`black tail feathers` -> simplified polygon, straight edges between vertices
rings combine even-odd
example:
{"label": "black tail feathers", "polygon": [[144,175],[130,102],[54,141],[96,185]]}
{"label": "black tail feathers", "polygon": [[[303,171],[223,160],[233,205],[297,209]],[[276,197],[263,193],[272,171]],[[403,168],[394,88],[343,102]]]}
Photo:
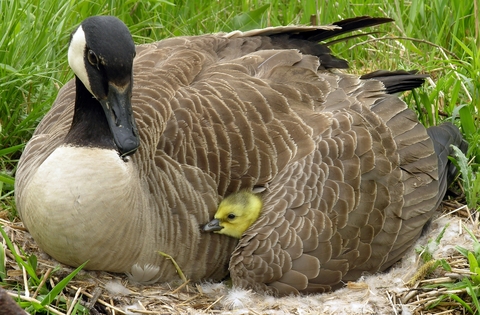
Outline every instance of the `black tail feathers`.
{"label": "black tail feathers", "polygon": [[[331,39],[343,34],[350,33],[357,30],[394,21],[394,19],[379,17],[362,16],[339,21],[332,24],[342,28],[326,30],[327,29],[319,29],[308,31],[292,31],[270,35],[272,46],[279,49],[298,49],[301,53],[313,55],[318,57],[320,61],[320,69],[332,69],[330,68],[343,69],[348,68],[348,62],[333,55],[328,47],[328,43],[319,44],[319,42]],[[345,40],[345,38],[336,40],[334,42]]]}
{"label": "black tail feathers", "polygon": [[445,193],[448,187],[453,181],[457,173],[457,170],[454,164],[448,160],[448,156],[453,155],[453,150],[450,145],[456,145],[465,154],[468,148],[468,143],[463,138],[458,128],[454,125],[448,122],[446,122],[438,126],[434,126],[427,129],[427,132],[433,142],[435,151],[438,157],[439,185],[439,195],[443,196]]}
{"label": "black tail feathers", "polygon": [[373,79],[381,81],[385,87],[386,93],[393,94],[410,90],[420,87],[429,76],[428,74],[417,74],[417,70],[406,71],[406,70],[389,71],[385,70],[378,70],[361,76],[361,79],[365,80],[369,79]]}

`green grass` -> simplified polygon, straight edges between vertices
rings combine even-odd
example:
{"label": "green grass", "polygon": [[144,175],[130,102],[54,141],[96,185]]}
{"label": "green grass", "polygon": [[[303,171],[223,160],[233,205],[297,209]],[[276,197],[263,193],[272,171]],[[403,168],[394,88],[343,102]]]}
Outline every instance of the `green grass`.
{"label": "green grass", "polygon": [[[452,282],[437,282],[433,284],[420,284],[421,289],[429,290],[430,289],[439,289],[439,291],[430,291],[437,294],[436,298],[430,300],[423,305],[426,310],[430,310],[442,304],[447,304],[455,302],[462,306],[464,313],[475,314],[480,314],[480,303],[479,299],[480,295],[480,243],[473,233],[465,227],[464,228],[472,239],[473,247],[473,251],[467,249],[460,246],[456,246],[456,250],[467,259],[471,274],[462,276],[462,278]],[[426,248],[422,248],[423,250],[421,256],[423,260],[430,266],[428,273],[433,272],[436,268],[441,267],[446,272],[452,273],[452,269],[448,262],[443,259],[440,261],[433,261],[431,256]],[[435,241],[429,241],[429,243],[434,242],[438,245],[443,235],[445,227]],[[428,261],[434,262],[432,264],[428,264]],[[432,293],[431,298],[435,297]],[[425,246],[430,248],[432,246]]]}
{"label": "green grass", "polygon": [[[87,16],[101,14],[115,14],[128,25],[137,44],[149,42],[172,36],[190,35],[291,24],[309,24],[313,15],[320,24],[326,24],[344,18],[362,15],[393,17],[397,22],[368,30],[375,33],[335,44],[331,48],[339,56],[349,60],[354,73],[362,73],[377,69],[417,69],[431,75],[432,80],[416,92],[408,94],[405,99],[410,106],[418,112],[421,121],[429,127],[447,119],[455,120],[471,145],[466,159],[474,161],[469,166],[471,175],[477,173],[480,160],[478,113],[480,109],[480,15],[477,1],[417,0],[406,1],[394,0],[372,2],[364,0],[315,1],[299,0],[266,1],[260,0],[238,0],[224,1],[186,0],[180,1],[144,0],[63,1],[57,0],[0,0],[0,210],[7,210],[12,220],[16,214],[13,198],[13,188],[16,165],[23,148],[40,120],[52,104],[60,87],[73,76],[67,64],[66,55],[70,32]],[[471,208],[478,208],[479,195],[467,202]],[[480,187],[474,187],[473,191],[480,191]],[[478,179],[473,185],[480,185]]]}
{"label": "green grass", "polygon": [[[352,71],[359,73],[376,69],[414,68],[431,74],[433,81],[423,89],[409,95],[406,100],[420,113],[421,120],[427,125],[436,124],[447,116],[460,115],[462,127],[468,140],[477,140],[478,121],[474,117],[480,108],[480,69],[478,22],[478,17],[474,13],[474,1],[429,1],[428,6],[421,0],[407,1],[393,1],[365,4],[365,0],[316,2],[312,1],[252,1],[240,0],[225,2],[225,7],[214,1],[178,1],[174,4],[167,1],[102,1],[95,3],[88,1],[54,1],[17,0],[0,2],[0,17],[3,22],[0,26],[0,90],[2,94],[0,105],[0,192],[0,198],[11,191],[15,167],[24,144],[28,140],[36,125],[54,100],[59,87],[73,76],[66,63],[66,51],[70,32],[86,16],[98,14],[113,14],[125,21],[130,28],[137,44],[173,36],[198,34],[288,24],[309,24],[312,15],[316,15],[321,23],[328,23],[347,17],[362,15],[387,16],[394,18],[396,23],[375,28],[375,40],[369,35],[332,46],[333,51],[351,61]],[[475,145],[468,156],[480,156]]]}
{"label": "green grass", "polygon": [[[17,291],[25,290],[35,292],[33,298],[26,294],[19,297],[18,304],[30,314],[55,312],[55,309],[51,308],[50,304],[54,303],[57,308],[63,308],[67,309],[69,303],[59,294],[65,289],[67,285],[75,276],[85,266],[87,262],[84,263],[77,268],[53,287],[48,288],[46,284],[48,278],[48,274],[43,274],[40,278],[37,274],[37,258],[34,254],[30,255],[23,253],[18,253],[16,249],[1,225],[0,226],[0,233],[10,252],[13,255],[19,269],[23,269],[25,272],[24,287]],[[12,285],[4,282],[7,277],[7,272],[5,268],[5,255],[3,246],[0,246],[0,285],[6,287]],[[88,311],[77,302],[70,308],[74,311],[70,314],[88,314]]]}

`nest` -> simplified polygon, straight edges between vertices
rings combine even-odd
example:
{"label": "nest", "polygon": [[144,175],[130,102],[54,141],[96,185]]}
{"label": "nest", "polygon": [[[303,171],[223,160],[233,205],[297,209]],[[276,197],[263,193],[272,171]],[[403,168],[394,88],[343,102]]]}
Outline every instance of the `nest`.
{"label": "nest", "polygon": [[[394,304],[400,304],[409,305],[412,310],[412,314],[465,314],[464,306],[459,302],[449,297],[454,294],[458,296],[464,301],[470,304],[473,302],[468,294],[466,288],[460,289],[449,289],[444,285],[451,285],[471,276],[472,274],[469,269],[468,261],[466,257],[458,255],[449,257],[445,260],[452,269],[450,273],[440,268],[436,268],[429,276],[426,272],[424,276],[420,274],[415,275],[423,279],[414,279],[416,280],[411,288],[407,288],[399,293],[392,295]],[[426,263],[424,268],[421,268],[420,273],[430,269],[432,263]]]}
{"label": "nest", "polygon": [[[433,260],[424,265],[415,249],[411,249],[404,259],[384,274],[367,275],[354,283],[347,283],[345,288],[330,293],[308,296],[295,296],[280,298],[266,296],[249,291],[233,289],[224,283],[194,283],[180,279],[175,283],[158,283],[150,285],[141,285],[129,282],[127,275],[95,271],[80,271],[74,279],[70,281],[59,297],[47,308],[51,314],[70,314],[77,301],[92,314],[290,314],[466,314],[465,306],[451,297],[453,293],[467,303],[473,303],[466,289],[452,290],[443,285],[457,283],[472,275],[467,258],[459,254],[455,249],[456,244],[471,250],[473,241],[463,228],[466,224],[472,231],[475,224],[465,211],[466,217],[459,216],[458,210],[455,216],[448,215],[434,221],[424,236],[417,243],[426,248],[429,239],[435,239],[448,222],[449,226],[436,251]],[[15,247],[16,252],[23,255],[25,261],[29,255],[35,255],[37,259],[37,274],[45,280],[36,288],[28,288],[28,274],[19,268],[11,251],[4,245],[5,251],[7,276],[3,283],[9,295],[19,301],[31,301],[38,298],[40,287],[52,288],[75,269],[59,263],[40,250],[21,223],[0,218],[0,223]],[[442,259],[452,268],[447,272],[436,262]],[[64,301],[62,305],[55,301]]]}

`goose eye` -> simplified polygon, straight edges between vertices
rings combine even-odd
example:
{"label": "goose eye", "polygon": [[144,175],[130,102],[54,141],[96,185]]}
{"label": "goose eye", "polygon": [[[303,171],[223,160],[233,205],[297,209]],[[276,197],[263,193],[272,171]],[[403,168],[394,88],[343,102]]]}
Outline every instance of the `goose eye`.
{"label": "goose eye", "polygon": [[226,217],[230,220],[232,220],[236,218],[236,216],[232,213],[231,213]]}
{"label": "goose eye", "polygon": [[87,58],[90,64],[93,66],[98,68],[98,65],[99,61],[97,56],[92,50],[88,50],[87,54]]}

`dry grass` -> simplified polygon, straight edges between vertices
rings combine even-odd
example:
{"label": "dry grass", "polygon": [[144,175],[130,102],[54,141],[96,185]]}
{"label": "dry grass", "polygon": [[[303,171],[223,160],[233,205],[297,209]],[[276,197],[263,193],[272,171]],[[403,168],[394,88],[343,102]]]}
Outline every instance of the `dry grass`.
{"label": "dry grass", "polygon": [[[414,315],[440,314],[466,314],[468,313],[462,304],[450,298],[441,298],[453,294],[458,296],[475,310],[472,304],[472,300],[468,294],[466,288],[458,289],[450,289],[446,287],[458,283],[466,278],[470,278],[473,273],[470,270],[470,266],[467,258],[455,251],[450,251],[448,255],[437,256],[432,260],[425,263],[421,266],[417,266],[417,272],[406,283],[406,287],[396,292],[392,293],[392,303],[396,305],[400,304],[408,306]],[[439,218],[446,218],[450,224],[456,224],[460,234],[466,234],[465,228],[470,229],[475,235],[479,234],[477,217],[475,220],[465,206],[455,201],[453,202],[443,202],[445,213]],[[447,271],[440,266],[435,267],[435,263],[441,259],[446,261],[452,270]],[[457,243],[453,240],[447,240],[448,243],[470,248],[473,242],[465,243],[461,242]]]}
{"label": "dry grass", "polygon": [[412,306],[413,314],[464,314],[463,306],[459,303],[454,301],[441,302],[435,307],[430,309],[431,306],[437,302],[442,295],[453,294],[461,295],[464,299],[468,301],[468,296],[466,289],[460,290],[449,290],[446,288],[428,288],[424,286],[435,284],[454,283],[462,279],[471,275],[467,259],[463,256],[459,255],[444,258],[453,269],[453,272],[435,272],[416,281],[412,288],[409,288],[398,294],[393,295],[393,303],[398,304],[403,304]]}
{"label": "dry grass", "polygon": [[[148,286],[142,285],[141,286],[129,284],[126,276],[107,272],[87,271],[81,271],[77,277],[69,283],[63,297],[71,301],[73,305],[78,291],[82,296],[82,304],[90,310],[91,314],[129,314],[133,313],[146,314],[183,314],[190,313],[200,310],[209,311],[215,304],[215,299],[203,294],[196,285],[188,282],[179,285],[157,284]],[[43,252],[36,244],[21,222],[11,222],[0,218],[1,224],[12,242],[26,253],[36,255],[38,259],[38,274],[49,278],[48,285],[52,287],[73,271],[73,268],[59,263]],[[18,266],[12,253],[6,248],[6,266],[8,278],[4,281],[14,285],[18,283],[27,283],[26,275]],[[35,297],[35,292],[27,292],[28,288],[23,292],[8,291],[12,297],[19,297],[27,301]],[[106,289],[112,283],[120,283],[126,288],[124,293],[128,290],[129,294],[120,294],[116,292],[110,292]],[[126,306],[137,304],[135,309],[128,313]],[[55,311],[55,314],[65,314],[60,311]]]}
{"label": "dry grass", "polygon": [[[445,288],[428,288],[424,286],[434,283],[453,283],[471,275],[467,259],[451,250],[441,250],[443,256],[436,255],[435,259],[445,259],[452,268],[451,272],[442,271],[441,267],[430,273],[419,271],[421,264],[417,253],[412,249],[405,259],[388,273],[366,277],[354,283],[348,283],[345,288],[332,293],[306,297],[290,297],[277,299],[243,291],[238,293],[223,284],[202,284],[179,280],[178,283],[146,285],[138,285],[130,283],[125,275],[93,271],[82,271],[69,283],[62,296],[70,307],[78,301],[93,314],[289,314],[400,314],[416,314],[420,315],[433,314],[465,314],[465,310],[458,302],[446,300],[430,310],[429,308],[441,295],[451,293]],[[41,251],[21,223],[0,219],[0,223],[14,244],[28,255],[35,254],[38,259],[38,275],[45,275],[46,285],[52,287],[73,271],[71,267],[60,264]],[[435,238],[439,231],[448,220],[458,231],[458,238],[467,239],[461,226],[465,225],[473,227],[473,222],[466,211],[460,210],[433,224],[427,235],[420,240],[420,244],[426,244],[427,239]],[[7,248],[6,255],[7,278],[5,282],[14,286],[20,283],[27,283],[26,275],[18,266],[11,252]],[[10,295],[27,301],[36,298],[36,291],[27,287],[22,292],[8,291]],[[445,248],[459,243],[458,239],[452,238],[450,234],[446,244],[442,244]],[[69,314],[68,311],[58,310],[52,305],[50,314]],[[468,294],[463,290],[453,292],[469,302]],[[454,202],[444,204],[444,209],[451,210],[460,204]],[[467,244],[459,244],[465,247],[471,247],[471,242]],[[340,309],[337,305],[343,305]]]}

